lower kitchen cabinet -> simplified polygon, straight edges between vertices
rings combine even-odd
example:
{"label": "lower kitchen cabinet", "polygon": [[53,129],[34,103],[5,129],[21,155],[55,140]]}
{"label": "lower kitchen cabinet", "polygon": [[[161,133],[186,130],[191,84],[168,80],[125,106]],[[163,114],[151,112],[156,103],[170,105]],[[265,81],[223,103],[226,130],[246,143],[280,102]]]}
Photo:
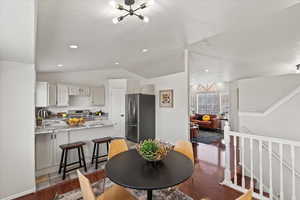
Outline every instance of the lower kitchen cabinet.
{"label": "lower kitchen cabinet", "polygon": [[68,142],[68,132],[66,131],[67,132],[63,132],[48,134],[44,134],[36,135],[35,147],[36,157],[36,170],[42,170],[53,167],[57,167],[59,165],[62,151],[59,146],[63,144],[67,144]]}
{"label": "lower kitchen cabinet", "polygon": [[[90,163],[91,161],[93,150],[93,144],[92,140],[97,138],[101,138],[109,136],[112,137],[120,136],[118,132],[112,127],[103,127],[99,128],[93,128],[78,130],[64,131],[60,131],[56,133],[48,134],[37,134],[35,143],[36,159],[36,176],[46,175],[45,174],[58,172],[59,165],[61,157],[62,151],[59,146],[65,144],[82,141],[86,143],[84,146],[84,151],[86,163]],[[68,161],[69,163],[78,161],[78,153],[77,149],[68,151]],[[100,154],[106,153],[106,144],[101,145],[99,150]]]}
{"label": "lower kitchen cabinet", "polygon": [[35,141],[35,152],[36,160],[35,158],[36,164],[36,170],[40,170],[51,167],[53,163],[53,141],[52,139],[53,135],[51,134],[39,134],[41,135],[37,135]]}

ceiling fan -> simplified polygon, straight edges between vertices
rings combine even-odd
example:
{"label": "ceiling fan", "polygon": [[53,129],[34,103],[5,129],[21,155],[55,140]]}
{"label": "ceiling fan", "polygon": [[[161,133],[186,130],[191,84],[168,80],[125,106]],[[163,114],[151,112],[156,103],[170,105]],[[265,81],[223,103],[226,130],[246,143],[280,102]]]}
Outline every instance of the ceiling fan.
{"label": "ceiling fan", "polygon": [[152,5],[153,4],[153,0],[148,0],[147,2],[141,3],[138,7],[134,8],[133,7],[134,3],[135,5],[135,0],[124,0],[125,5],[122,5],[114,1],[111,1],[110,4],[115,8],[121,11],[125,11],[127,13],[124,15],[120,15],[122,16],[117,17],[112,20],[114,24],[116,24],[120,22],[125,18],[128,16],[135,16],[142,20],[143,22],[147,23],[149,22],[149,18],[140,14],[136,13],[139,10],[144,9]]}

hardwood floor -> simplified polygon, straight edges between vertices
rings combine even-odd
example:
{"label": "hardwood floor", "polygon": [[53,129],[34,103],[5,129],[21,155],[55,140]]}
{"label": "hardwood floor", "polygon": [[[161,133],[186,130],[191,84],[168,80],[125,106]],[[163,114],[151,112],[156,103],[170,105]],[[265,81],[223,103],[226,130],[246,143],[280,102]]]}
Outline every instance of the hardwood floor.
{"label": "hardwood floor", "polygon": [[[195,163],[195,170],[193,176],[189,180],[179,186],[180,190],[196,200],[234,200],[242,194],[234,190],[221,185],[218,183],[222,182],[223,177],[224,155],[224,151],[216,145],[210,145],[200,144],[194,147],[194,151],[196,160]],[[79,188],[79,184],[77,179],[64,182],[37,192],[33,194],[27,195],[17,199],[20,200],[53,200],[56,194],[60,194]],[[88,177],[92,183],[105,177],[105,171],[98,171],[88,175]]]}

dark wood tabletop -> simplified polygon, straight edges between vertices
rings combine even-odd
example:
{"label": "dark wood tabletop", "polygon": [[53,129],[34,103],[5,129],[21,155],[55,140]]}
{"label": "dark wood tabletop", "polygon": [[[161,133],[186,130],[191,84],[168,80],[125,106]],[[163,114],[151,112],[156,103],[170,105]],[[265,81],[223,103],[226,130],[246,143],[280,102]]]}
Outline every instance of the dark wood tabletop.
{"label": "dark wood tabletop", "polygon": [[170,152],[165,159],[159,162],[149,162],[142,158],[135,149],[122,153],[115,156],[108,161],[105,168],[107,176],[110,180],[119,185],[129,188],[148,191],[148,199],[152,199],[152,190],[155,190],[167,188],[177,185],[183,182],[189,178],[192,174],[194,169],[192,161],[187,157],[180,153],[173,151]]}

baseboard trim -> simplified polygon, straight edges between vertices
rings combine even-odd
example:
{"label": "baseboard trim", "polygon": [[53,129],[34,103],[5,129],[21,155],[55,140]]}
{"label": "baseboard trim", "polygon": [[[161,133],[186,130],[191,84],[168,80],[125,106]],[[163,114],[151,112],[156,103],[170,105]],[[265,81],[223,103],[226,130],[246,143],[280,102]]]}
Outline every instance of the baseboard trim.
{"label": "baseboard trim", "polygon": [[34,188],[31,189],[20,193],[19,193],[11,195],[7,197],[0,199],[1,200],[12,200],[17,198],[20,197],[24,196],[31,193],[33,193],[37,190]]}

